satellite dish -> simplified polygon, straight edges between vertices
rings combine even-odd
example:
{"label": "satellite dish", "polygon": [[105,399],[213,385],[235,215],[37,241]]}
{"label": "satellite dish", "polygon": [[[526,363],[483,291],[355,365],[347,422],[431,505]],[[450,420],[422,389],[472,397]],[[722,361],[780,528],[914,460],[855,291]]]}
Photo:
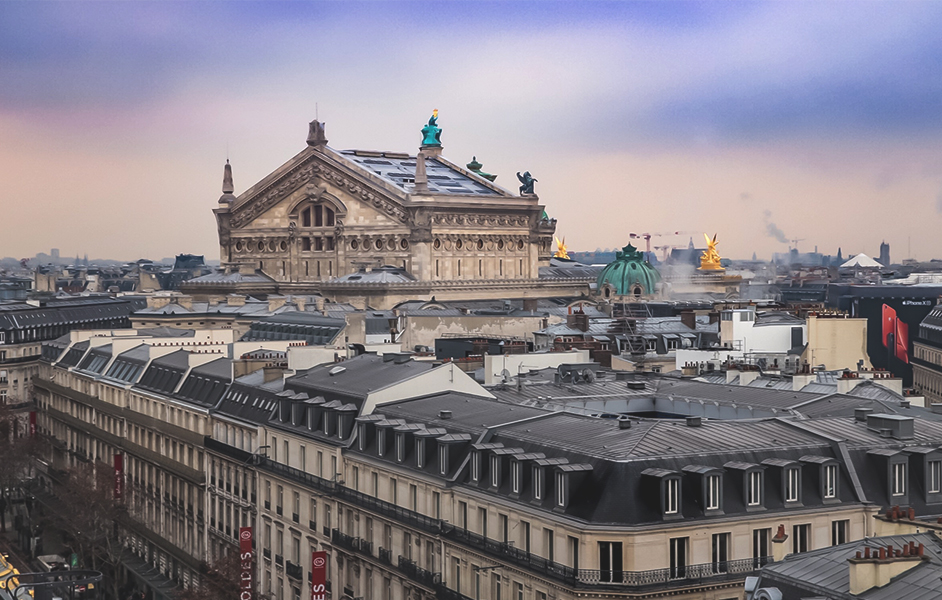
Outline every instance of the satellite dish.
{"label": "satellite dish", "polygon": [[502,383],[508,383],[512,380],[512,375],[510,371],[507,368],[503,369],[501,373]]}

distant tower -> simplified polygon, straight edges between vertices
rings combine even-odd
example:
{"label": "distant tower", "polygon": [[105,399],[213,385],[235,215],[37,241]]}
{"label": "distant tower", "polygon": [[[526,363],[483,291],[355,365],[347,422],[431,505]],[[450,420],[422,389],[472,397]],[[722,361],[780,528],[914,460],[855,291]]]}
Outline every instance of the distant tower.
{"label": "distant tower", "polygon": [[60,257],[60,252],[58,248],[52,248],[51,251],[51,257],[52,259],[57,261]]}
{"label": "distant tower", "polygon": [[757,261],[757,254],[754,252],[752,256],[752,261],[755,262]]}
{"label": "distant tower", "polygon": [[88,266],[89,264],[87,252],[84,256],[83,262],[83,266]]}
{"label": "distant tower", "polygon": [[840,247],[839,247],[836,258],[837,261],[842,262],[843,262],[842,251]]}
{"label": "distant tower", "polygon": [[890,258],[890,246],[885,241],[880,244],[880,253],[878,261],[885,267],[889,267],[891,263]]}
{"label": "distant tower", "polygon": [[689,239],[688,250],[694,250],[695,248],[692,238],[691,236]]}

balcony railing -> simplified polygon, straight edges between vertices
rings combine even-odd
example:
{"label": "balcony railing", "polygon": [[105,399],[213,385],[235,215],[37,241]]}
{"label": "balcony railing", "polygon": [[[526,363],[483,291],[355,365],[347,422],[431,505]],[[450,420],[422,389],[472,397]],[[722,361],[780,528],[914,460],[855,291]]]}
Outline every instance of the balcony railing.
{"label": "balcony railing", "polygon": [[725,577],[733,578],[753,572],[772,561],[772,557],[760,557],[682,566],[644,571],[604,571],[579,569],[576,576],[577,584],[594,586],[639,587],[668,584],[674,582],[694,582]]}
{"label": "balcony railing", "polygon": [[331,541],[336,545],[353,551],[360,552],[365,554],[372,555],[372,543],[364,539],[348,535],[341,532],[336,528],[331,531]]}
{"label": "balcony railing", "polygon": [[392,564],[392,554],[391,550],[380,547],[378,552],[379,558],[382,562],[384,562],[388,564]]}
{"label": "balcony railing", "polygon": [[286,561],[285,570],[288,577],[300,580],[303,575],[303,569],[300,564],[296,564],[290,561]]}
{"label": "balcony railing", "polygon": [[419,567],[414,561],[410,560],[402,556],[398,556],[398,568],[409,577],[413,580],[428,587],[433,588],[441,584],[441,573],[435,573]]}

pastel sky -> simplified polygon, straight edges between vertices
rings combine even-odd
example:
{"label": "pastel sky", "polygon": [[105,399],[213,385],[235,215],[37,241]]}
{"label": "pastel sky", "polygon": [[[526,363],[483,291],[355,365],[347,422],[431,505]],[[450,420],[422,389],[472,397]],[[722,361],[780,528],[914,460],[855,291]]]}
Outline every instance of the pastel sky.
{"label": "pastel sky", "polygon": [[[481,3],[23,2],[2,1],[0,10],[0,256],[29,256],[56,246],[64,254],[129,260],[191,252],[219,259],[213,215],[226,156],[231,160],[238,194],[304,148],[308,121],[320,114],[332,147],[416,152],[421,127],[434,107],[439,109],[446,157],[463,164],[475,154],[499,183],[516,190],[515,171],[529,170],[539,181],[536,189],[572,249],[623,246],[632,232],[718,232],[722,255],[740,258],[786,251],[793,237],[801,250],[877,253],[881,239],[891,243],[893,259],[942,257],[942,2],[583,2]],[[687,234],[653,241],[687,245]]]}

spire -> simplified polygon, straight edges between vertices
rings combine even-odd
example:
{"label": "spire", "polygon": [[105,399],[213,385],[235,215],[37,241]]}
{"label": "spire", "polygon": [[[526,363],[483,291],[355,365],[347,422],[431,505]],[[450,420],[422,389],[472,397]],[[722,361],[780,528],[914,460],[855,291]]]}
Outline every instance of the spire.
{"label": "spire", "polygon": [[223,195],[218,199],[221,204],[234,202],[236,198],[234,195],[234,188],[231,165],[229,163],[228,158],[224,167],[224,174],[222,187]]}
{"label": "spire", "polygon": [[232,175],[232,171],[231,166],[227,158],[224,170],[224,174],[222,190],[224,194],[232,194],[234,191],[234,187]]}

